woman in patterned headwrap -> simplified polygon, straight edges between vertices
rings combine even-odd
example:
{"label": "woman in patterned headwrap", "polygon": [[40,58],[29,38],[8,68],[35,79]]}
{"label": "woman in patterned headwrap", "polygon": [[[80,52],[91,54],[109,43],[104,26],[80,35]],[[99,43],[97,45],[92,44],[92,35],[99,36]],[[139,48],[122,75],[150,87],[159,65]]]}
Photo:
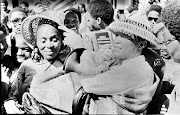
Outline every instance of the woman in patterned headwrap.
{"label": "woman in patterned headwrap", "polygon": [[[29,59],[22,63],[21,67],[19,69],[19,73],[17,79],[21,81],[16,84],[20,92],[30,92],[23,95],[23,101],[21,98],[17,101],[20,105],[22,101],[22,103],[23,107],[17,104],[17,108],[22,109],[27,113],[39,114],[46,113],[60,114],[65,113],[71,113],[71,107],[72,101],[76,91],[75,92],[76,83],[74,79],[76,79],[76,76],[70,73],[65,75],[62,69],[63,67],[64,58],[66,57],[67,53],[63,44],[63,31],[58,29],[59,23],[47,17],[38,15],[35,15],[30,17],[23,21],[21,28],[23,37],[26,43],[33,49],[36,47],[34,57],[35,58]],[[33,77],[32,82],[27,83],[23,80]],[[26,90],[22,89],[26,86],[30,86]],[[5,105],[7,108],[10,107],[10,103]],[[50,75],[53,77],[46,77]],[[33,96],[33,99],[29,97]],[[20,95],[19,93],[16,95]]]}

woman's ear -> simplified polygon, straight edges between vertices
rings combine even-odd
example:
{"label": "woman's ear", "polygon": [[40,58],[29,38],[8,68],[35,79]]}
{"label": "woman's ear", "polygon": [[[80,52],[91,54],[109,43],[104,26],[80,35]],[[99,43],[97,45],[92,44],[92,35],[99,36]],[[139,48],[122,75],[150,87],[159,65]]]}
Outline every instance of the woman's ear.
{"label": "woman's ear", "polygon": [[141,50],[147,46],[147,41],[143,41],[139,42],[139,49]]}
{"label": "woman's ear", "polygon": [[97,19],[97,23],[100,25],[102,20],[101,19],[99,16]]}

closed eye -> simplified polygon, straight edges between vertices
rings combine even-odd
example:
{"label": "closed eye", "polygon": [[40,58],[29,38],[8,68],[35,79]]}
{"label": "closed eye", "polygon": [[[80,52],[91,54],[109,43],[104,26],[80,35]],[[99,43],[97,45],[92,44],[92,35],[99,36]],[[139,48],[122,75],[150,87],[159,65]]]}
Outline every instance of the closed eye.
{"label": "closed eye", "polygon": [[41,41],[43,43],[45,43],[46,39],[47,38],[42,38]]}
{"label": "closed eye", "polygon": [[56,35],[55,35],[51,37],[51,40],[55,42],[59,41],[58,40],[58,36]]}
{"label": "closed eye", "polygon": [[173,41],[175,41],[175,39],[169,39],[166,43],[167,45],[171,43]]}

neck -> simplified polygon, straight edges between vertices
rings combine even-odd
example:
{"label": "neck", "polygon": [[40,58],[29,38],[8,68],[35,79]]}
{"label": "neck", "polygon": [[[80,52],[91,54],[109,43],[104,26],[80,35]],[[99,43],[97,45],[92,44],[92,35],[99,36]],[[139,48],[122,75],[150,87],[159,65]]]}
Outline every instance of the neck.
{"label": "neck", "polygon": [[105,29],[109,26],[107,24],[102,21],[100,24],[101,29]]}
{"label": "neck", "polygon": [[132,59],[141,55],[141,52],[137,52],[132,54],[126,59],[120,59],[122,62],[126,60]]}

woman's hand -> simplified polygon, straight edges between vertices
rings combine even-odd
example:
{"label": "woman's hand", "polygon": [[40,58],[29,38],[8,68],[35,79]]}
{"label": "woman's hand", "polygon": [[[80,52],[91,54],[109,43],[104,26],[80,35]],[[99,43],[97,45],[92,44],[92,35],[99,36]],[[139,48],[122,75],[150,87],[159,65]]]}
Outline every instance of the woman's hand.
{"label": "woman's hand", "polygon": [[23,114],[24,112],[18,108],[18,107],[22,106],[20,105],[16,102],[13,100],[9,100],[10,101],[6,101],[4,104],[5,109],[8,115],[9,114]]}
{"label": "woman's hand", "polygon": [[130,111],[137,113],[143,112],[148,106],[148,105],[151,101],[153,96],[154,95],[159,83],[160,79],[156,76],[156,80],[154,84],[151,86],[144,88],[145,87],[141,88],[135,89],[132,91],[128,92],[124,94],[123,101],[122,105],[128,109]]}
{"label": "woman's hand", "polygon": [[1,65],[1,72],[2,70],[1,74],[2,78],[1,76],[1,82],[3,82],[9,84],[10,83],[10,79],[8,75],[9,68],[3,67]]}
{"label": "woman's hand", "polygon": [[64,31],[63,34],[65,37],[63,42],[65,42],[63,43],[73,49],[81,48],[85,47],[83,45],[83,41],[81,35],[76,33],[76,32],[73,31],[62,25],[58,27],[59,29]]}

